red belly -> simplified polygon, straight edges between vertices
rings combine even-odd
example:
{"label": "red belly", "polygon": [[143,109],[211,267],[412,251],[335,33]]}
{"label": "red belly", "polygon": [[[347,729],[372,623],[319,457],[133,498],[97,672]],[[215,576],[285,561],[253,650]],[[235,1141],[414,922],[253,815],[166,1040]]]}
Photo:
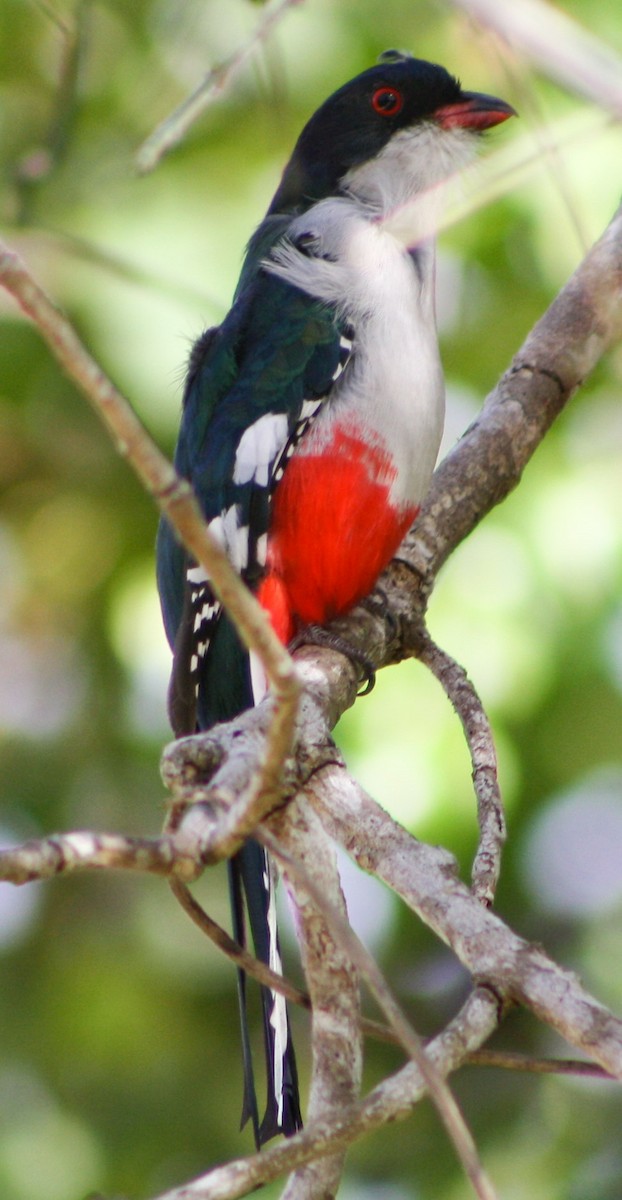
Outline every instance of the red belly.
{"label": "red belly", "polygon": [[294,633],[297,622],[324,625],[347,611],[371,591],[379,575],[393,556],[416,515],[417,505],[397,509],[389,503],[390,487],[397,474],[386,450],[362,441],[352,433],[337,429],[330,445],[319,454],[296,454],[291,460],[274,495],[268,544],[267,573],[258,592],[260,602],[268,611],[279,637],[286,643]]}

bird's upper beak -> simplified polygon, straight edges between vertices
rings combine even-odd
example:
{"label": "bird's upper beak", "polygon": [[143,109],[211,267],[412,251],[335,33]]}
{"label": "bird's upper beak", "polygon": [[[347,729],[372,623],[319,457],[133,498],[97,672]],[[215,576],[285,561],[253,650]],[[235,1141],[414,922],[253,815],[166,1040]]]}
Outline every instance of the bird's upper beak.
{"label": "bird's upper beak", "polygon": [[455,103],[443,106],[434,112],[434,117],[443,129],[461,128],[482,131],[498,124],[517,114],[515,109],[507,103],[496,97],[479,93],[463,93],[462,99]]}

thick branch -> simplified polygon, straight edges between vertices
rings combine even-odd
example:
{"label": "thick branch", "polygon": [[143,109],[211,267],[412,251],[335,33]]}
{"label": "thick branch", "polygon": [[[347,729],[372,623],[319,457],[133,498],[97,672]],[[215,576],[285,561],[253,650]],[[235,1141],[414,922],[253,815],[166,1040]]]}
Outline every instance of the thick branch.
{"label": "thick branch", "polygon": [[79,870],[108,870],[112,869],[133,870],[163,875],[173,874],[182,879],[192,880],[198,874],[196,858],[181,851],[171,837],[153,838],[126,837],[112,834],[96,834],[89,831],[75,831],[28,842],[10,849],[0,850],[0,880],[18,885]]}
{"label": "thick branch", "polygon": [[[335,910],[346,920],[345,900],[342,895],[334,847],[308,801],[302,795],[269,821],[270,828],[287,852],[287,862],[282,864],[284,879],[295,905],[297,931],[301,946],[303,965],[312,1003],[312,1074],[306,1118],[308,1123],[339,1116],[353,1107],[359,1096],[362,1073],[362,1047],[358,974],[351,958],[336,936],[330,917]],[[343,1154],[338,1152],[297,1170],[287,1184],[282,1200],[322,1200],[337,1193],[343,1167]],[[330,906],[330,914],[323,911],[299,874],[287,869],[292,860],[303,864],[307,874],[311,873],[318,891]]]}

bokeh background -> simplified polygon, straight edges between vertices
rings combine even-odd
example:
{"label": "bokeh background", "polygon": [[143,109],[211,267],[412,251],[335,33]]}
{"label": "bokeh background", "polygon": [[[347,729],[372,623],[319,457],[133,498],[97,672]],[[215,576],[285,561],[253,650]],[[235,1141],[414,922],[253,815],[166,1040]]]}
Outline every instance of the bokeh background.
{"label": "bokeh background", "polygon": [[[227,311],[246,239],[268,203],[298,131],[324,96],[394,45],[447,65],[469,88],[496,92],[522,112],[487,140],[533,162],[507,194],[442,235],[438,315],[450,398],[446,447],[461,434],[530,328],[612,215],[622,188],[622,136],[597,109],[541,75],[442,0],[308,0],[291,11],[175,152],[144,178],[135,171],[136,148],[210,67],[236,51],[262,18],[263,6],[243,0],[3,0],[0,9],[0,223],[166,451],[174,447],[185,361],[193,338]],[[608,1005],[622,1009],[622,347],[608,357],[552,430],[514,495],[459,549],[443,572],[430,609],[431,631],[473,677],[493,720],[510,831],[497,907],[521,934],[540,941]],[[6,1200],[75,1200],[88,1194],[144,1198],[251,1148],[250,1134],[237,1132],[241,1087],[234,972],[189,923],[160,880],[90,875],[19,889],[0,884],[0,1195]],[[58,371],[36,330],[0,295],[0,821],[4,844],[71,828],[157,834],[166,803],[157,766],[167,734],[164,700],[169,664],[153,581],[154,510],[84,401]],[[619,1200],[622,1195],[622,1103],[614,1085],[470,1068],[454,1084],[490,1172],[506,1200]],[[476,825],[467,756],[456,720],[435,682],[415,663],[383,672],[374,693],[346,715],[336,734],[356,775],[417,836],[449,846],[467,878]],[[456,1010],[467,984],[455,962],[389,894],[344,864],[351,913],[420,1031],[431,1034]],[[432,1109],[423,1104],[414,1116],[353,1149],[342,1194],[348,1200],[459,1200],[469,1194]],[[563,8],[622,53],[622,13],[610,0],[564,0]],[[541,1055],[567,1050],[523,1013],[508,1018],[494,1044]],[[196,889],[216,918],[228,922],[224,871],[215,870]],[[400,1064],[397,1050],[368,1045],[366,1086]],[[294,1014],[304,1083],[307,1018]],[[289,971],[297,975],[295,947],[289,942]]]}

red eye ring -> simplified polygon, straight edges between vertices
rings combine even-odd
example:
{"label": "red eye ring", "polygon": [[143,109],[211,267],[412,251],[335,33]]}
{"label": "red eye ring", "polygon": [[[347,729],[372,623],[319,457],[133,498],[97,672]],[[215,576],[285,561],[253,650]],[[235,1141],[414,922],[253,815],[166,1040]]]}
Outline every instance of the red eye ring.
{"label": "red eye ring", "polygon": [[404,101],[402,93],[393,87],[387,86],[383,86],[374,91],[371,101],[372,106],[375,112],[384,117],[393,117],[399,114],[403,107]]}

